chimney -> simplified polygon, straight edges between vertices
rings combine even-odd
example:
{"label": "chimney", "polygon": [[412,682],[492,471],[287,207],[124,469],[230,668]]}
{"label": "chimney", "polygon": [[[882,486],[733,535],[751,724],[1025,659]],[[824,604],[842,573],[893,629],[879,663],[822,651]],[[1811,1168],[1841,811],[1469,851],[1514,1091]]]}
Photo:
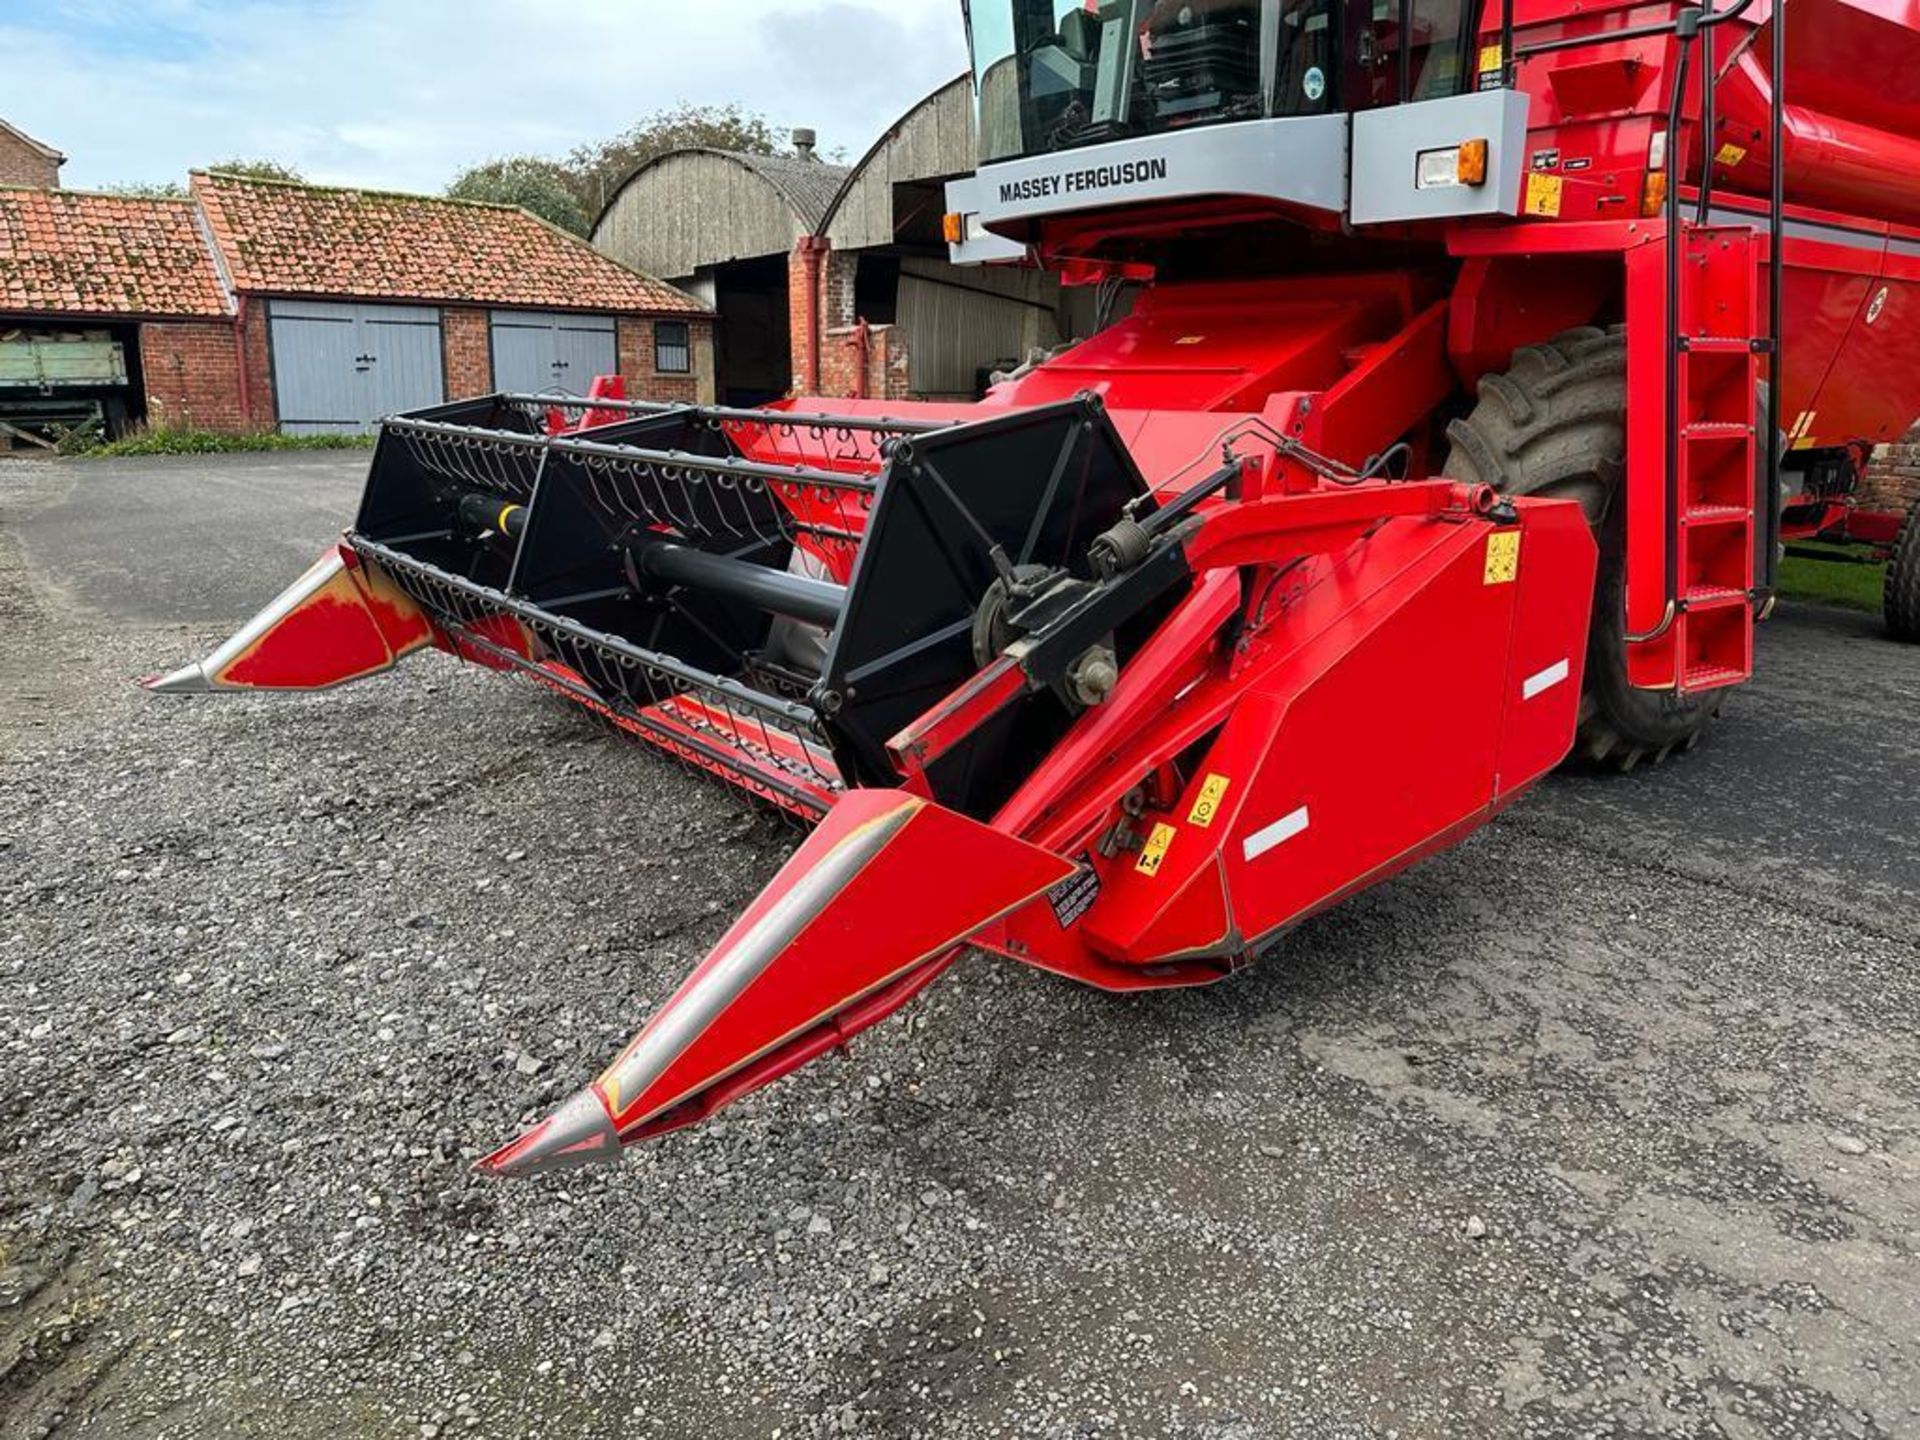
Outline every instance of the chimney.
{"label": "chimney", "polygon": [[791,144],[797,158],[808,161],[816,160],[817,135],[813,129],[803,128],[792,131]]}

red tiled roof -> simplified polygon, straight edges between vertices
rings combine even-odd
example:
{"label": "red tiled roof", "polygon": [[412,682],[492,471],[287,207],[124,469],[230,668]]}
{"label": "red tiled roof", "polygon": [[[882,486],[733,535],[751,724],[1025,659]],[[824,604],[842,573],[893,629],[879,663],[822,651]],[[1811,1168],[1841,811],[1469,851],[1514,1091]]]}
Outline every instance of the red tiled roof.
{"label": "red tiled roof", "polygon": [[128,198],[58,190],[0,189],[0,312],[50,312],[79,315],[224,316],[231,312],[193,205],[185,200]]}
{"label": "red tiled roof", "polygon": [[703,314],[701,303],[660,281],[621,266],[581,241],[517,208],[440,198],[304,185],[195,171],[191,191],[201,204],[235,290],[252,293],[420,301],[472,302],[529,308]]}

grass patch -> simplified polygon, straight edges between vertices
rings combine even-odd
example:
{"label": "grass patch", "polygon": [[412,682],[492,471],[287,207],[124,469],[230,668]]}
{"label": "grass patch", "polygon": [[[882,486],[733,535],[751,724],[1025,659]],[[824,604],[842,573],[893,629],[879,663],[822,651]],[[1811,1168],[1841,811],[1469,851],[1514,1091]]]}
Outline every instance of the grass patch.
{"label": "grass patch", "polygon": [[287,435],[269,430],[234,434],[192,429],[151,428],[133,433],[118,441],[97,443],[70,452],[86,458],[106,458],[288,451],[366,449],[374,445],[373,435]]}
{"label": "grass patch", "polygon": [[1781,593],[1792,599],[1878,613],[1883,607],[1886,565],[1860,563],[1861,549],[1838,545],[1807,545],[1796,547],[1835,556],[1831,561],[1790,554],[1782,561],[1780,573]]}

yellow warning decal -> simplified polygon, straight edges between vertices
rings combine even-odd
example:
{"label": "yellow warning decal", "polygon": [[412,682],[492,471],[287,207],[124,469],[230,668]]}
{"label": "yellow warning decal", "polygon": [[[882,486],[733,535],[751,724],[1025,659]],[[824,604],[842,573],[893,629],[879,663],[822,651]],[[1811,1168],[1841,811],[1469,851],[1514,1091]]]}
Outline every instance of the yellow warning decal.
{"label": "yellow warning decal", "polygon": [[1483,75],[1500,71],[1504,64],[1504,55],[1501,45],[1484,46],[1479,53],[1478,72]]}
{"label": "yellow warning decal", "polygon": [[1209,772],[1187,818],[1187,823],[1202,829],[1209,828],[1218,814],[1221,802],[1230,787],[1230,777]]}
{"label": "yellow warning decal", "polygon": [[1516,529],[1493,532],[1488,538],[1485,566],[1485,584],[1489,586],[1513,583],[1517,580],[1522,533]]}
{"label": "yellow warning decal", "polygon": [[1157,874],[1177,832],[1172,824],[1160,823],[1154,827],[1135,867],[1138,872],[1150,877]]}
{"label": "yellow warning decal", "polygon": [[1186,335],[1177,338],[1174,343],[1179,346],[1192,346],[1204,343],[1207,337],[1203,335]]}
{"label": "yellow warning decal", "polygon": [[1747,158],[1748,150],[1737,144],[1729,142],[1722,145],[1716,154],[1716,162],[1722,166],[1731,167],[1738,166]]}
{"label": "yellow warning decal", "polygon": [[1527,215],[1550,218],[1559,216],[1561,212],[1564,184],[1563,176],[1539,171],[1528,171],[1524,210]]}

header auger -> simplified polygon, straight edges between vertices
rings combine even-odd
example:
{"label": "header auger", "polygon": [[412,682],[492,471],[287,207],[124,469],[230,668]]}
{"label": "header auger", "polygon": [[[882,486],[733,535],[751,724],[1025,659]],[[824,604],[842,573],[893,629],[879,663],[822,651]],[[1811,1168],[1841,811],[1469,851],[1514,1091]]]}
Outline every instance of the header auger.
{"label": "header auger", "polygon": [[[1903,427],[1919,407],[1920,230],[1787,204],[1785,172],[1834,131],[1816,122],[1835,27],[1912,54],[1913,27],[1867,0],[1808,0],[1809,104],[1789,113],[1777,84],[1787,39],[1760,0],[1722,8],[1308,3],[997,0],[972,6],[983,169],[949,190],[955,258],[1049,264],[1077,280],[1140,286],[1127,317],[968,406],[802,399],[764,410],[580,400],[556,424],[551,397],[486,396],[386,421],[356,523],[318,566],[212,657],[154,684],[165,692],[328,687],[431,648],[536,682],[685,765],[813,827],[780,874],[599,1079],[482,1167],[509,1175],[591,1160],[703,1118],[897,1011],[969,947],[1117,992],[1205,984],[1234,973],[1304,918],[1460,839],[1511,803],[1574,749],[1625,768],[1692,744],[1728,689],[1747,678],[1780,536],[1838,501],[1832,461]],[[1851,122],[1899,148],[1914,97]],[[1822,174],[1818,204],[1886,191]],[[1782,367],[1780,337],[1803,326],[1818,356]]]}

